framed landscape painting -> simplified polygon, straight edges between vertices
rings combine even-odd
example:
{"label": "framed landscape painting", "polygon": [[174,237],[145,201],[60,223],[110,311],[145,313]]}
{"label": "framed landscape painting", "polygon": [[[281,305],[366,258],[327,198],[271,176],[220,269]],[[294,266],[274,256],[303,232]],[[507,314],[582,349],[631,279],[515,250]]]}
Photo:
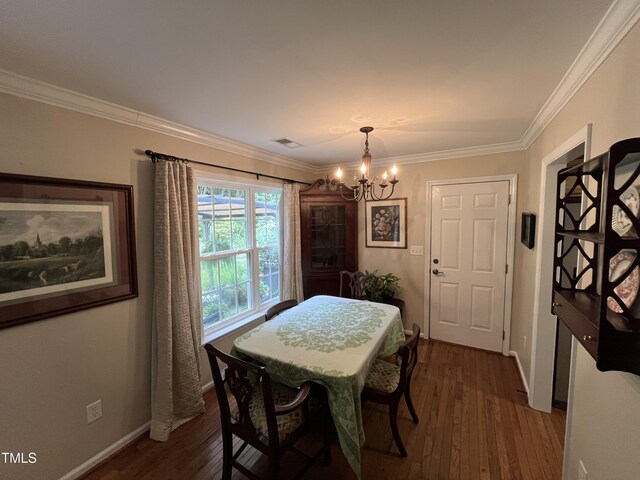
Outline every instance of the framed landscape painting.
{"label": "framed landscape painting", "polygon": [[4,328],[138,296],[133,213],[132,186],[0,173],[0,328]]}
{"label": "framed landscape painting", "polygon": [[406,198],[400,198],[381,201],[365,201],[366,247],[381,248],[407,248],[406,202]]}

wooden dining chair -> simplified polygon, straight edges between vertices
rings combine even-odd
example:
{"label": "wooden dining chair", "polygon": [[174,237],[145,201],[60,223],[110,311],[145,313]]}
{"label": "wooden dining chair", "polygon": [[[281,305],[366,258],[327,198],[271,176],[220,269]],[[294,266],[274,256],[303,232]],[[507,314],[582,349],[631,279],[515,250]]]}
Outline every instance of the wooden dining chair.
{"label": "wooden dining chair", "polygon": [[280,314],[280,313],[297,305],[298,301],[294,299],[289,299],[291,300],[287,300],[277,303],[279,304],[274,305],[267,310],[265,314],[265,320],[267,321]]}
{"label": "wooden dining chair", "polygon": [[420,332],[420,327],[414,323],[412,329],[412,333],[398,350],[396,356],[396,363],[391,363],[385,360],[376,359],[365,381],[365,386],[362,393],[362,399],[388,405],[389,411],[391,428],[394,439],[402,457],[406,457],[407,453],[399,434],[397,423],[397,415],[400,399],[404,396],[408,408],[415,424],[420,422],[413,405],[410,393],[411,376],[418,359],[418,348]]}
{"label": "wooden dining chair", "polygon": [[365,282],[368,277],[367,275],[359,271],[351,272],[347,270],[342,270],[340,273],[340,277],[339,296],[345,298],[362,299],[366,297],[365,290]]}
{"label": "wooden dining chair", "polygon": [[[326,414],[328,410],[326,399],[319,399],[310,394],[312,387],[309,381],[297,389],[290,388],[271,380],[266,367],[253,364],[224,353],[210,344],[206,344],[205,348],[207,352],[220,409],[223,444],[223,480],[231,479],[233,466],[249,478],[264,479],[264,475],[259,476],[239,462],[238,458],[249,444],[268,457],[268,478],[278,479],[280,472],[280,459],[285,450],[290,450],[302,456],[307,461],[294,478],[299,478],[320,456],[324,455],[325,465],[329,463],[330,455],[329,431],[326,420],[322,422],[324,426],[324,441],[320,449],[310,456],[294,447],[294,443],[307,431],[312,416]],[[233,435],[243,440],[241,446],[234,452]],[[236,402],[234,408],[230,405],[227,389]],[[226,365],[223,376],[218,360]]]}

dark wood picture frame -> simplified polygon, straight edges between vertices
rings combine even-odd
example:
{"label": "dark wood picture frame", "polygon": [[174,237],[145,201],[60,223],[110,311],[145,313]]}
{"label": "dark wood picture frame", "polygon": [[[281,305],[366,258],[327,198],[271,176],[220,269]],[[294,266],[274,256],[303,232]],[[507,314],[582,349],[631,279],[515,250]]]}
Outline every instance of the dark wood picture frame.
{"label": "dark wood picture frame", "polygon": [[[392,248],[407,249],[407,197],[377,201],[365,201],[365,244],[367,248]],[[384,217],[389,214],[390,209],[394,211],[386,220]]]}
{"label": "dark wood picture frame", "polygon": [[133,186],[127,185],[0,173],[0,329],[14,326],[97,306],[137,297],[137,275],[133,207]]}
{"label": "dark wood picture frame", "polygon": [[535,214],[531,213],[523,212],[522,214],[521,231],[521,243],[525,245],[528,249],[533,249],[535,242],[535,233],[536,221]]}

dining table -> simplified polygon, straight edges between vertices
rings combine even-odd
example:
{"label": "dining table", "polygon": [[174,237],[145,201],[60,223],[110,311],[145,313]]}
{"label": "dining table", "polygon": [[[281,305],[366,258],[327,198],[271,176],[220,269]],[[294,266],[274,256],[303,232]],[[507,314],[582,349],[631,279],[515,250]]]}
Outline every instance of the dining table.
{"label": "dining table", "polygon": [[292,387],[297,387],[308,380],[322,385],[326,388],[328,401],[342,451],[351,467],[360,479],[360,449],[365,441],[360,397],[366,377],[375,358],[393,355],[405,340],[404,329],[399,309],[391,305],[324,295],[318,295],[306,300],[235,339],[231,354],[239,356],[249,356],[266,366],[269,373],[275,380]]}

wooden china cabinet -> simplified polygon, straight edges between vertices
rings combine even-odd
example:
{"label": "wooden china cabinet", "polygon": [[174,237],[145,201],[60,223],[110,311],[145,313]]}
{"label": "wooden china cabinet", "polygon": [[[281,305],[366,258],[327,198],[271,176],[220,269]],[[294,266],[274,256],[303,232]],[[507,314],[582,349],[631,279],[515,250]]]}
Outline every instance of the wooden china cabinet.
{"label": "wooden china cabinet", "polygon": [[[554,252],[553,311],[566,325],[595,360],[597,368],[602,371],[615,370],[640,374],[640,212],[640,137],[617,142],[606,152],[587,162],[562,170],[558,174]],[[582,193],[582,214],[572,213],[570,205],[577,192]]]}
{"label": "wooden china cabinet", "polygon": [[357,202],[345,200],[337,190],[332,191],[325,180],[321,179],[315,181],[311,186],[300,192],[301,236],[301,245],[303,282],[305,299],[317,295],[339,295],[339,271],[344,270],[357,271],[357,228],[358,206]]}

